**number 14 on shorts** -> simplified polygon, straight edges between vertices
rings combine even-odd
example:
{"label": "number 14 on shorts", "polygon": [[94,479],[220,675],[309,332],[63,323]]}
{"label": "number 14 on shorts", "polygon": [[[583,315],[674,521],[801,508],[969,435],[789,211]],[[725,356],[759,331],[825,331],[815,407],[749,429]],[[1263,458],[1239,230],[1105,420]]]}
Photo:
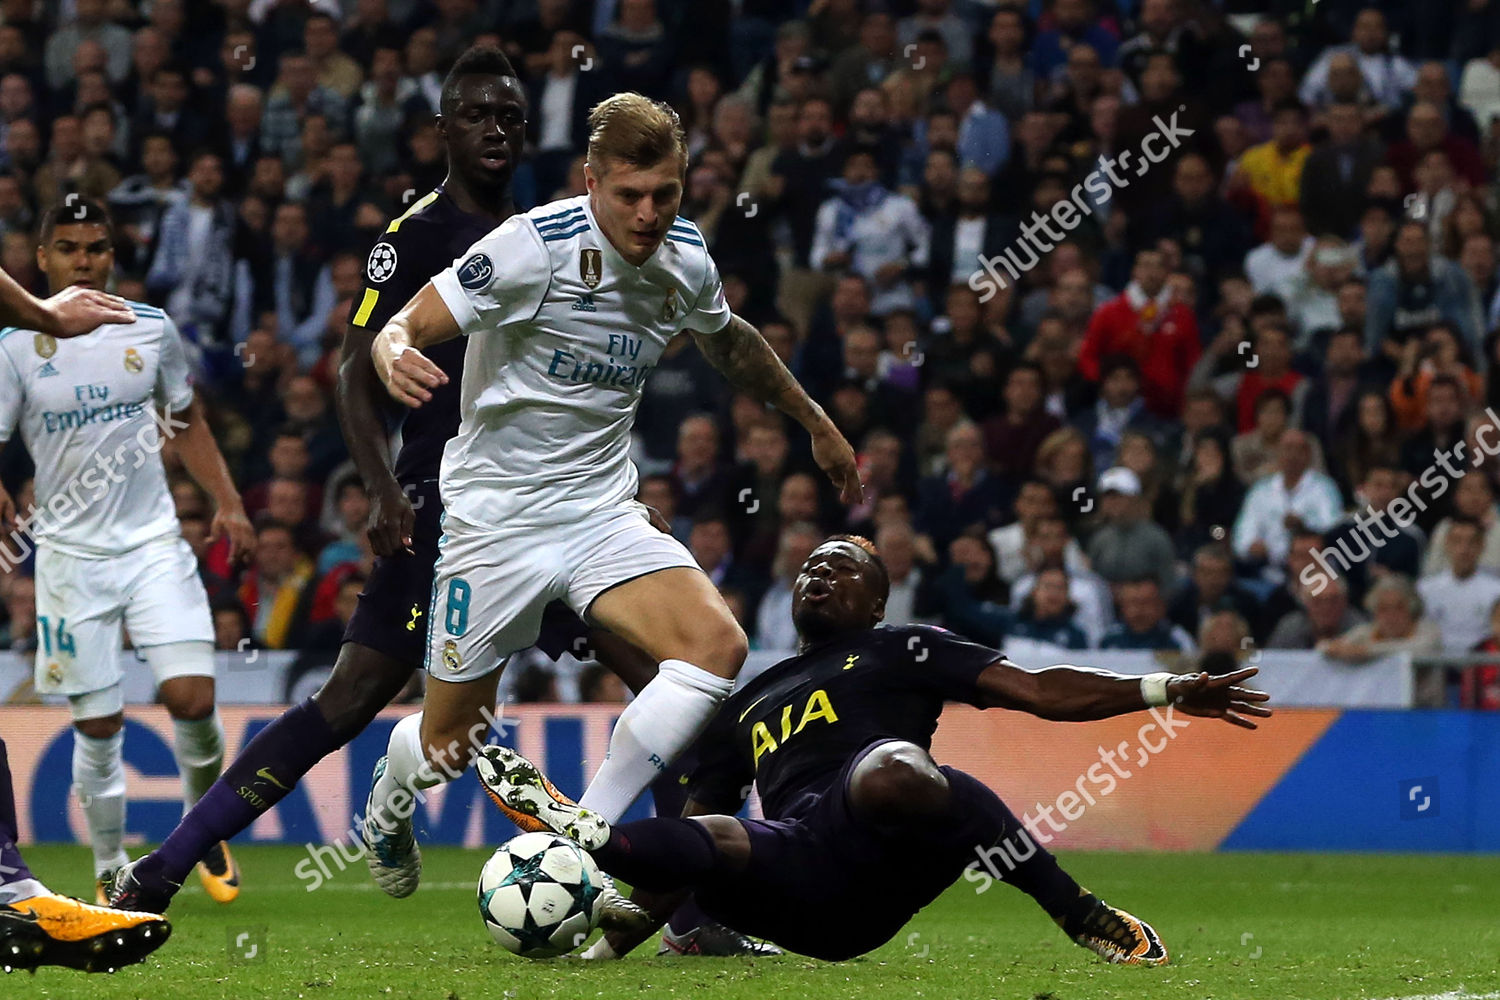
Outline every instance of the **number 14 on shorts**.
{"label": "number 14 on shorts", "polygon": [[66,618],[59,618],[55,631],[51,628],[48,616],[39,616],[37,618],[39,638],[43,646],[44,655],[52,656],[54,649],[54,640],[56,650],[59,654],[71,657],[77,654],[73,635],[65,629]]}

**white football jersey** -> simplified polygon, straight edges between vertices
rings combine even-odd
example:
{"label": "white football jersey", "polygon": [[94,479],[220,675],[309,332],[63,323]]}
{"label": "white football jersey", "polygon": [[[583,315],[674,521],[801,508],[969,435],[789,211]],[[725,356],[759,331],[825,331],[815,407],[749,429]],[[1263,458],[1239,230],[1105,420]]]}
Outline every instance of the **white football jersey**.
{"label": "white football jersey", "polygon": [[638,476],[629,456],[631,426],[644,384],[670,338],[685,329],[710,334],[721,332],[731,319],[719,276],[699,229],[679,217],[654,255],[638,268],[621,257],[596,224],[586,195],[551,203],[505,221],[431,281],[464,333],[469,336],[462,379],[460,428],[444,449],[440,489],[447,512],[473,525],[562,523],[634,498]]}
{"label": "white football jersey", "polygon": [[114,556],[180,530],[160,457],[162,434],[156,409],[179,412],[191,405],[193,392],[184,346],[174,324],[160,309],[131,302],[137,318],[133,324],[109,324],[81,337],[62,339],[18,328],[0,329],[0,444],[19,430],[36,464],[35,487],[37,510],[30,532],[43,544],[75,556]]}

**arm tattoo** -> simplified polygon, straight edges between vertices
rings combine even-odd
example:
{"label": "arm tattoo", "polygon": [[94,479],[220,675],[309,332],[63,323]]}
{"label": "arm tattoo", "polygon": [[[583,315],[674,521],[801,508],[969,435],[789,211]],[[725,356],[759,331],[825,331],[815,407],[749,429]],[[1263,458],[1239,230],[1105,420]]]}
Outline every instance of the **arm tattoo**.
{"label": "arm tattoo", "polygon": [[801,387],[755,327],[737,315],[732,314],[728,326],[716,334],[703,334],[692,330],[693,337],[704,356],[735,388],[748,394],[761,402],[776,405],[794,416],[810,402]]}

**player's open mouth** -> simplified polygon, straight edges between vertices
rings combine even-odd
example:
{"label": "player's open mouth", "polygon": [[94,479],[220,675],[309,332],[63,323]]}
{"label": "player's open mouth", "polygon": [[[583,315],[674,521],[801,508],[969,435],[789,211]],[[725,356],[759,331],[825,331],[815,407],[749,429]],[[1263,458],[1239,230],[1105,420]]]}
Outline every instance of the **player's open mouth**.
{"label": "player's open mouth", "polygon": [[803,588],[803,600],[811,602],[820,603],[832,596],[832,588],[828,582],[820,578],[813,578]]}
{"label": "player's open mouth", "polygon": [[508,155],[503,151],[495,150],[482,153],[479,161],[481,165],[487,169],[494,170],[502,169],[508,165],[509,161]]}

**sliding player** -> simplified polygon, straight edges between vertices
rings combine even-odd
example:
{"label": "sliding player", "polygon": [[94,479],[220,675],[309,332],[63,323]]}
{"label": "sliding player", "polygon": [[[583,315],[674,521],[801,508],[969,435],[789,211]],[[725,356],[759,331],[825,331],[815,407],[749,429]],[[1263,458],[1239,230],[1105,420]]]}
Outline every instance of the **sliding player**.
{"label": "sliding player", "polygon": [[404,890],[418,878],[409,822],[399,807],[412,791],[439,783],[445,748],[460,744],[494,698],[499,671],[510,655],[536,641],[544,607],[555,598],[649,654],[660,670],[619,717],[604,761],[581,801],[615,820],[697,735],[726,697],[747,651],[747,639],[715,588],[680,542],[654,529],[634,497],[638,478],[629,457],[630,429],[642,387],[670,338],[685,331],[734,386],[786,411],[811,432],[815,457],[850,503],[859,500],[860,484],[851,447],[751,325],[729,313],[715,266],[695,225],[678,218],[687,154],[681,124],[669,107],[628,92],[604,100],[590,114],[586,196],[559,201],[508,220],[422,289],[374,340],[375,367],[396,400],[419,408],[452,379],[421,352],[463,334],[470,338],[462,381],[462,425],[445,449],[441,481],[445,512],[425,665],[431,677],[422,714],[398,722],[378,771],[364,833],[386,867],[371,867],[378,884]]}
{"label": "sliding player", "polygon": [[[1005,852],[1006,880],[1034,898],[1075,942],[1116,963],[1155,965],[1167,962],[1167,952],[1151,926],[1080,888],[989,788],[960,770],[936,764],[928,751],[945,700],[1012,709],[1059,721],[1094,720],[1170,704],[1178,714],[1216,718],[1254,730],[1250,717],[1268,717],[1267,695],[1237,686],[1258,671],[1251,667],[1223,676],[1156,674],[1142,678],[1068,666],[1026,672],[997,652],[927,626],[880,626],[890,582],[883,563],[867,540],[839,534],[813,550],[794,586],[793,611],[800,652],[757,677],[730,698],[702,739],[703,759],[692,780],[687,818],[654,818],[612,828],[605,818],[558,797],[537,769],[512,749],[487,747],[476,764],[480,779],[507,814],[579,840],[605,870],[642,890],[666,892],[692,888],[701,907],[716,919],[814,958],[844,960],[882,945],[993,847]],[[735,819],[753,781],[761,794],[765,820]],[[622,955],[638,938],[615,946]]]}
{"label": "sliding player", "polygon": [[[169,436],[185,468],[216,502],[212,534],[228,533],[234,560],[253,542],[251,528],[190,380],[185,350],[171,318],[153,307],[129,302],[133,323],[105,325],[86,336],[67,338],[12,327],[0,332],[0,444],[19,429],[36,463],[37,512],[28,528],[37,541],[36,598],[38,643],[34,678],[38,692],[68,696],[74,719],[73,779],[89,827],[96,877],[127,861],[123,848],[125,809],[120,652],[122,624],[155,673],[159,699],[174,720],[173,747],[189,809],[213,783],[222,764],[223,730],[214,704],[213,624],[194,555],[180,533],[159,452]],[[43,214],[37,260],[51,288],[104,289],[114,266],[112,227],[106,211],[95,201],[73,196]],[[219,841],[206,852],[198,872],[207,891],[219,902],[230,902],[238,894],[238,872],[226,845]],[[0,488],[0,516],[13,512],[13,504]],[[158,425],[157,407],[171,415]]]}

